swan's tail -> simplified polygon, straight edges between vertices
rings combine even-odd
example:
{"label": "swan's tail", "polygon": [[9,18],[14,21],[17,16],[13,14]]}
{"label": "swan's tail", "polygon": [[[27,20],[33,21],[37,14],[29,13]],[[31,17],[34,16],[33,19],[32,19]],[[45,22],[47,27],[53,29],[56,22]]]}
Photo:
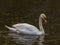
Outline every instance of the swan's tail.
{"label": "swan's tail", "polygon": [[16,29],[8,26],[6,25],[4,26],[10,30],[15,31],[16,31]]}

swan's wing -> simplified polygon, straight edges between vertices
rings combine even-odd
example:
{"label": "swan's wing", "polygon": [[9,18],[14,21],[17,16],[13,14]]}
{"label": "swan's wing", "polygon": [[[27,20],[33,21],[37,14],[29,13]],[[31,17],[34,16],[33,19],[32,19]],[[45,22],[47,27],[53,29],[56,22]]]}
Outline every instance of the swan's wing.
{"label": "swan's wing", "polygon": [[34,31],[32,32],[39,31],[35,26],[25,23],[22,23],[13,25],[12,26],[19,30],[30,31]]}

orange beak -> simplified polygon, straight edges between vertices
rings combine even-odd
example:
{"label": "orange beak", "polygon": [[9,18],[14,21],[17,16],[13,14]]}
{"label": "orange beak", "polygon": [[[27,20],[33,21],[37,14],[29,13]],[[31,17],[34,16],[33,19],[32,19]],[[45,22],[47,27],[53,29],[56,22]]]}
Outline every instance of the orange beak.
{"label": "orange beak", "polygon": [[47,23],[46,17],[45,19],[44,17],[44,22]]}

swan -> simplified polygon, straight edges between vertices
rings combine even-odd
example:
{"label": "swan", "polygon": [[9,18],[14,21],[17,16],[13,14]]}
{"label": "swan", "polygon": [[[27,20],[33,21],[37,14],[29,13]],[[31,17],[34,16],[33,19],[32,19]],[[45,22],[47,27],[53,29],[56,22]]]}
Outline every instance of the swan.
{"label": "swan", "polygon": [[47,23],[46,16],[43,12],[41,15],[40,13],[39,20],[39,29],[33,25],[26,23],[20,23],[12,25],[12,27],[10,27],[6,25],[5,26],[5,27],[14,32],[19,33],[25,34],[36,35],[42,35],[43,34],[44,36],[45,32],[42,24],[42,20],[44,20],[45,23]]}

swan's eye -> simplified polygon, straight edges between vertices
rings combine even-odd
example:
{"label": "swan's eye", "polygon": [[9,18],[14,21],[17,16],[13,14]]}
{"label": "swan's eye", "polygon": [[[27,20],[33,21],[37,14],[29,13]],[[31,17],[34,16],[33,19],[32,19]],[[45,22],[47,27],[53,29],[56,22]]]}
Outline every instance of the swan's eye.
{"label": "swan's eye", "polygon": [[44,16],[44,19],[43,19],[46,24],[47,22],[47,20]]}

